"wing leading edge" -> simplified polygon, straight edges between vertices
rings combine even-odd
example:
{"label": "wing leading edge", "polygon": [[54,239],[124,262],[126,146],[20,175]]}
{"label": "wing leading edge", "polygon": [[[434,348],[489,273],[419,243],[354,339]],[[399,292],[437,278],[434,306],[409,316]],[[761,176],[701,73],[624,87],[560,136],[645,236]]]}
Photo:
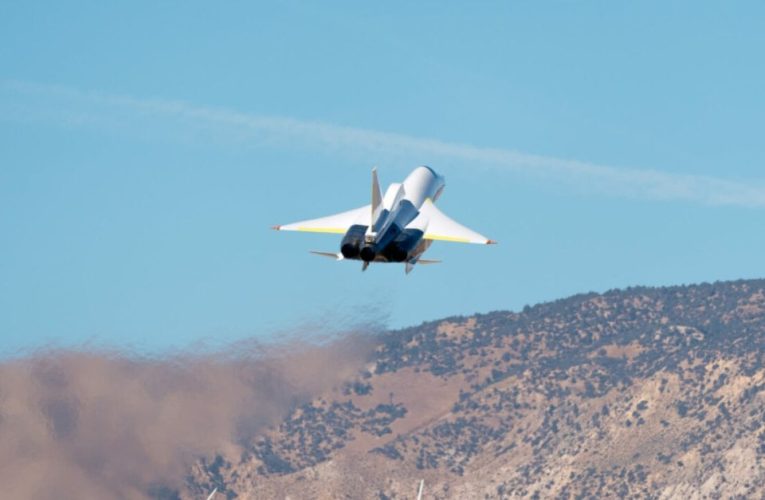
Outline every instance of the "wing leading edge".
{"label": "wing leading edge", "polygon": [[[419,217],[424,217],[427,221],[426,231],[423,238],[427,240],[434,240],[465,243],[482,244],[495,244],[496,242],[458,223],[447,216],[442,212],[428,199],[421,208]],[[413,220],[413,225],[417,222]]]}
{"label": "wing leading edge", "polygon": [[352,225],[357,224],[369,225],[371,205],[365,205],[365,206],[344,212],[320,218],[301,221],[284,225],[274,226],[273,229],[287,231],[296,231],[322,233],[344,234]]}

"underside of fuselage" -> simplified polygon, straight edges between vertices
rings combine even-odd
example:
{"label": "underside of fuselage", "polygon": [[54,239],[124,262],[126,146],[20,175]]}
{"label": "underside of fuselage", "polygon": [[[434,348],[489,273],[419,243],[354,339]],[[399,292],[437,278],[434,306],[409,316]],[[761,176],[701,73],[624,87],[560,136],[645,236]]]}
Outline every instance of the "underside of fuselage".
{"label": "underside of fuselage", "polygon": [[344,259],[368,262],[410,262],[418,259],[429,246],[431,242],[423,239],[424,233],[418,229],[402,229],[394,224],[386,232],[383,237],[375,241],[368,241],[365,236],[369,226],[361,225],[354,225],[349,228],[341,243],[340,250]]}

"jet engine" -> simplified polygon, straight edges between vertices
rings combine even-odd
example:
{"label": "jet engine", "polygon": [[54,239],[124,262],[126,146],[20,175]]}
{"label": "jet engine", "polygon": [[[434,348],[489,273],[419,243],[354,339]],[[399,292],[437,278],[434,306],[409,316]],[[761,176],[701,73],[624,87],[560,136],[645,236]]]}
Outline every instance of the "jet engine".
{"label": "jet engine", "polygon": [[354,259],[359,257],[361,248],[364,243],[364,238],[367,226],[363,225],[352,225],[346,233],[341,243],[341,254],[347,259]]}
{"label": "jet engine", "polygon": [[406,229],[397,236],[390,244],[386,246],[382,253],[388,262],[403,262],[407,260],[422,238],[424,233],[418,229]]}
{"label": "jet engine", "polygon": [[395,222],[385,229],[382,235],[373,243],[365,243],[360,249],[359,254],[361,259],[366,262],[371,262],[376,260],[377,256],[381,254],[384,256],[384,250],[403,233],[400,227]]}
{"label": "jet engine", "polygon": [[368,262],[374,261],[377,255],[376,245],[366,245],[361,248],[360,252],[360,256],[363,261]]}

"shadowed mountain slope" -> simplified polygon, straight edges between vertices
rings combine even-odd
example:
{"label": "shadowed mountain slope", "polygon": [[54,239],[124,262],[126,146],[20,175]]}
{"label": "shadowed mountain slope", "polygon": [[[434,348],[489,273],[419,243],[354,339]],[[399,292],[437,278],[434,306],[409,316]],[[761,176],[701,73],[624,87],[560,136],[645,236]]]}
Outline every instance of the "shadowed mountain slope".
{"label": "shadowed mountain slope", "polygon": [[542,498],[615,497],[676,498],[765,497],[765,280],[753,280],[666,288],[639,288],[581,295],[512,312],[500,312],[447,319],[382,335],[371,361],[356,379],[295,409],[277,426],[246,444],[243,455],[198,462],[188,478],[188,495],[199,495],[216,487],[230,498],[413,498],[419,478],[425,478],[427,498]]}

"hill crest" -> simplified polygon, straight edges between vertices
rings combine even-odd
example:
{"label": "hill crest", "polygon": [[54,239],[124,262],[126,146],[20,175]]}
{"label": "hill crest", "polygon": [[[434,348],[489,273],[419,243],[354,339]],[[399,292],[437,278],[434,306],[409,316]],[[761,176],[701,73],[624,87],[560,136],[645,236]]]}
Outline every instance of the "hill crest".
{"label": "hill crest", "polygon": [[246,445],[243,456],[197,463],[188,481],[189,492],[197,494],[217,487],[228,496],[279,498],[410,498],[419,479],[424,477],[430,498],[479,498],[611,496],[681,497],[765,495],[765,371],[762,352],[765,341],[765,279],[658,288],[639,287],[584,294],[526,308],[519,312],[498,311],[467,317],[453,317],[383,334],[365,370],[342,386],[294,409],[278,426]]}

